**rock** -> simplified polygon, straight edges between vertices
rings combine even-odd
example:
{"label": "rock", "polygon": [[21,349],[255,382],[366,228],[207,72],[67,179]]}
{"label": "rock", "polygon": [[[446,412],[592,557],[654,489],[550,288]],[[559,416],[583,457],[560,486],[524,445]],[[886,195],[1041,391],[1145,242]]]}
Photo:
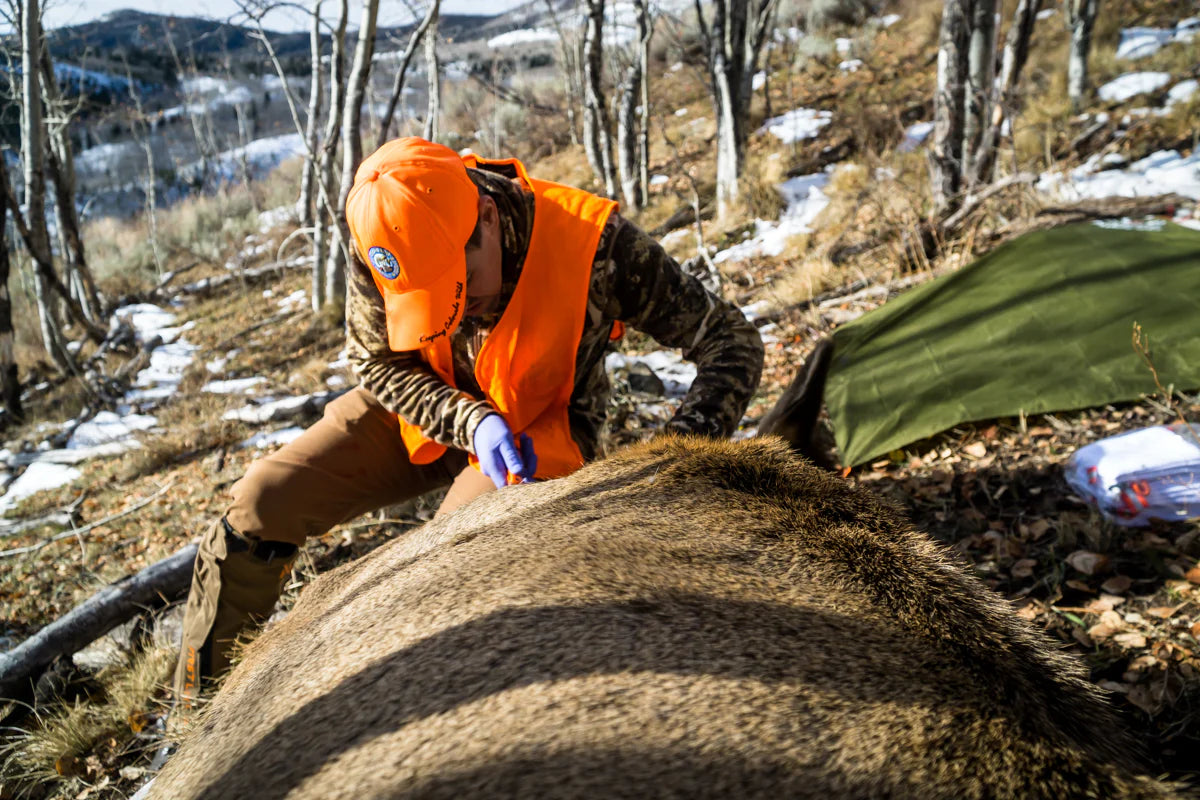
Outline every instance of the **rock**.
{"label": "rock", "polygon": [[665,396],[666,388],[660,377],[647,365],[641,362],[634,362],[628,365],[627,377],[630,387],[634,391],[659,397]]}

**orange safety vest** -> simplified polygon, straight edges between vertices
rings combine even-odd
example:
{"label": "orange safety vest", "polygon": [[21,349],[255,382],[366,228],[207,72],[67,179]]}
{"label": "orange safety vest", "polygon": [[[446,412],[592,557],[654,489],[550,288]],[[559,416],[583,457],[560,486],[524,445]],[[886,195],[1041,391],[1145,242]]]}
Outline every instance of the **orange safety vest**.
{"label": "orange safety vest", "polygon": [[[583,465],[583,456],[571,435],[567,411],[574,384],[575,362],[585,319],[592,264],[603,227],[618,203],[575,188],[530,178],[518,159],[487,160],[468,154],[463,160],[471,169],[483,165],[511,165],[535,196],[535,214],[530,243],[519,280],[506,309],[477,354],[474,374],[489,403],[504,417],[515,436],[525,432],[533,439],[537,460],[536,477],[544,479],[567,475]],[[447,448],[432,441],[416,426],[400,419],[403,440],[413,464],[429,464],[444,454]],[[453,362],[449,340],[444,336],[420,351],[421,356],[442,379],[454,387]],[[471,455],[470,462],[478,469],[478,460]],[[388,325],[396,322],[388,311]]]}

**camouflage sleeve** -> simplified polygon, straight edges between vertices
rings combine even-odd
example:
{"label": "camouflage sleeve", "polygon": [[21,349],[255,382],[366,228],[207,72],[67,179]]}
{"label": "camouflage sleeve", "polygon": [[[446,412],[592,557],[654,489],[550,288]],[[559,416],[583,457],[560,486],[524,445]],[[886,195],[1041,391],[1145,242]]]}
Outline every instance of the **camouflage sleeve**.
{"label": "camouflage sleeve", "polygon": [[698,280],[684,273],[658,242],[635,225],[619,219],[617,230],[603,267],[607,272],[608,314],[648,334],[665,346],[680,349],[684,358],[696,364],[698,375],[667,427],[670,431],[726,437],[734,433],[760,380],[765,352],[758,331],[736,306],[707,291]]}
{"label": "camouflage sleeve", "polygon": [[420,428],[427,437],[440,444],[472,452],[472,439],[476,426],[493,408],[486,402],[477,400],[447,384],[420,359],[416,352],[394,352],[387,344],[386,319],[383,301],[367,267],[354,257],[348,270],[346,315],[347,323],[347,354],[361,385],[373,394],[384,407]]}

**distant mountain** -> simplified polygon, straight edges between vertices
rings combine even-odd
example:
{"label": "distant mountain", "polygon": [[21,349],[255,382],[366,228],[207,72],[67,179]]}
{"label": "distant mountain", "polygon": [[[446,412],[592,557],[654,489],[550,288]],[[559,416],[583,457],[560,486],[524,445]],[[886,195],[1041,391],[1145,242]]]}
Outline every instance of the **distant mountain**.
{"label": "distant mountain", "polygon": [[[258,73],[271,70],[264,51],[252,27],[210,19],[122,10],[89,22],[48,31],[47,36],[52,55],[56,62],[69,63],[82,69],[124,77],[128,72],[136,80],[149,85],[173,86],[178,82],[179,62],[186,69],[204,73],[231,72],[235,74]],[[268,31],[267,36],[287,72],[302,75],[310,71],[308,32],[287,33]],[[461,41],[476,38],[494,16],[446,15],[439,20],[439,35]],[[378,29],[377,48],[393,49],[392,40],[403,39],[412,25]],[[324,37],[324,48],[328,53],[331,36]]]}

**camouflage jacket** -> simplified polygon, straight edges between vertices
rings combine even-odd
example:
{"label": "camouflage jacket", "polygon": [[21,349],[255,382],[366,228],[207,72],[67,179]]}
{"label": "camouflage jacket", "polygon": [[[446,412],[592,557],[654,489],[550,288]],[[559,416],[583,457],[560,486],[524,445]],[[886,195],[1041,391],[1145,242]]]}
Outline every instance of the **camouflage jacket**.
{"label": "camouflage jacket", "polygon": [[[678,432],[724,437],[733,433],[759,381],[764,357],[760,334],[736,307],[707,291],[696,279],[686,274],[653,238],[614,212],[604,228],[592,268],[585,323],[577,353],[575,381],[568,411],[572,434],[587,461],[597,457],[610,387],[604,364],[612,323],[618,320],[649,335],[663,345],[680,349],[684,358],[697,364],[697,377],[667,427]],[[347,315],[348,356],[361,384],[387,408],[421,429],[429,439],[444,445],[471,452],[475,427],[491,411],[473,375],[474,357],[515,289],[532,232],[534,196],[501,167],[467,170],[478,186],[497,202],[501,221],[502,265],[501,303],[498,311],[486,318],[466,317],[451,339],[457,389],[446,384],[413,352],[394,352],[388,348],[384,304],[367,266],[355,258],[348,272]]]}

